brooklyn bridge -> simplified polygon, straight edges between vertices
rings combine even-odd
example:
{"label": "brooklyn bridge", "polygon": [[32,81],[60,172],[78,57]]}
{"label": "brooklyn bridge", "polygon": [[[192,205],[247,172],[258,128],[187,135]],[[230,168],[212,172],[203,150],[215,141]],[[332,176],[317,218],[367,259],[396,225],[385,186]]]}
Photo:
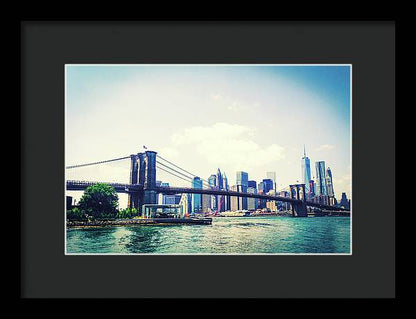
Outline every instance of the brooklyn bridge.
{"label": "brooklyn bridge", "polygon": [[304,217],[308,216],[308,207],[314,207],[325,210],[336,211],[348,211],[341,207],[334,206],[308,201],[305,190],[305,184],[297,184],[289,185],[285,189],[289,190],[289,197],[278,196],[267,194],[258,194],[220,189],[209,184],[204,180],[203,188],[197,188],[173,186],[159,186],[156,180],[157,170],[163,171],[178,178],[185,180],[190,176],[197,177],[197,176],[158,155],[156,151],[146,151],[123,157],[83,164],[67,166],[66,170],[72,170],[83,167],[96,165],[130,159],[130,176],[129,183],[119,183],[100,181],[66,180],[66,190],[71,191],[83,191],[88,187],[98,183],[104,183],[112,186],[119,193],[124,193],[128,194],[128,206],[131,208],[137,208],[140,213],[142,209],[142,205],[149,204],[157,204],[158,194],[164,194],[168,195],[188,193],[189,194],[202,194],[223,196],[228,198],[233,197],[242,197],[285,202],[290,204],[293,216]]}

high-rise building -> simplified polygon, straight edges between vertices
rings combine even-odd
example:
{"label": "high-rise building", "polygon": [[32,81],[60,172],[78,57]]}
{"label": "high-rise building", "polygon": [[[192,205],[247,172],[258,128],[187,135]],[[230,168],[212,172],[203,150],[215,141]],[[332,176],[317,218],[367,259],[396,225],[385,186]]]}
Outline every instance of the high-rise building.
{"label": "high-rise building", "polygon": [[218,189],[223,189],[223,178],[220,170],[218,167],[217,174],[217,183]]}
{"label": "high-rise building", "polygon": [[256,181],[252,180],[249,180],[248,183],[248,187],[249,187],[253,188],[257,190],[257,185]]}
{"label": "high-rise building", "polygon": [[192,211],[192,206],[191,201],[192,197],[191,194],[182,193],[179,204],[180,205],[182,206],[183,213],[186,215],[191,213]]}
{"label": "high-rise building", "polygon": [[[208,178],[208,182],[210,186],[210,187],[215,189],[217,186],[217,176],[214,174],[213,174]],[[217,211],[217,196],[215,195],[210,195],[211,197],[211,209],[215,211],[216,209]]]}
{"label": "high-rise building", "polygon": [[212,195],[206,194],[202,194],[202,211],[205,212],[210,212],[212,208],[212,206],[211,199]]}
{"label": "high-rise building", "polygon": [[329,194],[327,194],[326,175],[325,162],[323,161],[318,161],[315,163],[316,173],[316,195],[319,196],[324,196]]}
{"label": "high-rise building", "polygon": [[[159,205],[170,204],[175,204],[173,203],[175,200],[174,195],[167,195],[160,193],[158,195],[158,203]],[[169,187],[169,183],[160,181],[156,181],[156,185],[163,187]]]}
{"label": "high-rise building", "polygon": [[213,174],[208,178],[208,182],[211,187],[215,188],[217,185],[217,176],[214,174]]}
{"label": "high-rise building", "polygon": [[273,189],[273,181],[270,179],[263,179],[262,184],[263,182],[263,193],[266,194],[271,190]]}
{"label": "high-rise building", "polygon": [[263,182],[259,182],[258,185],[258,191],[259,193],[263,193],[264,186]]}
{"label": "high-rise building", "polygon": [[[255,198],[247,198],[247,210],[253,211],[257,209],[258,205],[258,200]],[[250,187],[250,185],[247,189],[247,193],[253,194],[257,194],[257,189],[254,187]],[[250,181],[249,182],[250,184]]]}
{"label": "high-rise building", "polygon": [[[230,201],[230,197],[231,196],[228,195],[224,196],[224,210],[229,211],[230,209],[230,205],[231,205]],[[228,179],[224,171],[223,176],[223,189],[228,191],[229,189]]]}
{"label": "high-rise building", "polygon": [[332,173],[330,167],[328,167],[326,171],[326,177],[327,191],[327,195],[331,197],[334,197],[334,191],[333,186]]}
{"label": "high-rise building", "polygon": [[302,158],[301,162],[302,176],[302,180],[305,185],[305,190],[306,194],[309,194],[310,192],[310,185],[309,180],[310,182],[311,178],[310,159],[306,156],[306,152],[305,147],[304,145],[304,155]]}
{"label": "high-rise building", "polygon": [[[201,194],[192,194],[192,212],[201,212],[202,210],[202,203]],[[201,189],[202,189],[202,180],[198,177],[194,177],[194,178],[192,182],[192,188]]]}
{"label": "high-rise building", "polygon": [[266,172],[266,175],[267,179],[271,179],[273,182],[273,189],[276,190],[276,172]]}
{"label": "high-rise building", "polygon": [[[225,196],[221,195],[218,195],[217,198],[217,210],[221,212],[224,211],[225,211],[226,206],[225,205]],[[223,180],[223,176],[219,168],[218,167],[217,174],[217,187],[220,191],[221,190],[224,188]]]}
{"label": "high-rise building", "polygon": [[309,182],[309,199],[313,199],[311,198],[315,197],[315,184],[313,179],[312,178]]}
{"label": "high-rise building", "polygon": [[[230,201],[230,210],[232,211],[236,211],[241,210],[240,206],[239,197],[235,196],[231,196]],[[231,191],[239,192],[238,191],[238,185],[232,185],[231,187]]]}
{"label": "high-rise building", "polygon": [[[239,193],[240,192],[247,193],[248,183],[248,173],[242,171],[238,171],[237,174],[236,179]],[[238,200],[240,209],[245,210],[247,210],[247,197],[239,197]]]}
{"label": "high-rise building", "polygon": [[350,200],[348,200],[345,192],[343,192],[341,198],[339,205],[342,207],[347,208],[345,209],[350,209]]}
{"label": "high-rise building", "polygon": [[236,184],[248,187],[248,173],[242,171],[238,171],[236,174]]}

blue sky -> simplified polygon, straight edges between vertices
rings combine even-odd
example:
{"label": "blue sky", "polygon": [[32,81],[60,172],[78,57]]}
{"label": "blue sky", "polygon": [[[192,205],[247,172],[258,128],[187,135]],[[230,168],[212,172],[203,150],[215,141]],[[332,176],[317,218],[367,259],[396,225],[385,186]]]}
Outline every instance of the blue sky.
{"label": "blue sky", "polygon": [[[141,151],[143,145],[158,152],[162,156],[206,179],[219,168],[226,173],[231,185],[235,182],[236,171],[241,170],[247,171],[251,180],[262,181],[268,171],[276,171],[278,188],[282,188],[301,179],[301,161],[304,143],[311,162],[312,175],[315,176],[314,162],[323,159],[332,170],[336,197],[340,198],[342,191],[350,198],[351,174],[350,151],[350,66],[299,66],[277,65],[273,66],[233,65],[145,65],[93,66],[67,65],[66,70],[66,164],[69,165],[124,156]],[[96,168],[86,168],[68,174],[67,178],[128,182],[128,162]],[[172,178],[161,171],[157,178],[179,186],[189,186],[184,181]]]}

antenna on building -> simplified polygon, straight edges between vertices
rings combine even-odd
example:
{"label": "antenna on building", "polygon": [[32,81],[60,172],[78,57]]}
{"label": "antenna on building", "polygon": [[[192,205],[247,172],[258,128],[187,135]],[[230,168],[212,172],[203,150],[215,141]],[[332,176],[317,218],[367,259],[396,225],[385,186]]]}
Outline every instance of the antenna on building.
{"label": "antenna on building", "polygon": [[304,145],[304,157],[306,157],[306,153],[305,144]]}

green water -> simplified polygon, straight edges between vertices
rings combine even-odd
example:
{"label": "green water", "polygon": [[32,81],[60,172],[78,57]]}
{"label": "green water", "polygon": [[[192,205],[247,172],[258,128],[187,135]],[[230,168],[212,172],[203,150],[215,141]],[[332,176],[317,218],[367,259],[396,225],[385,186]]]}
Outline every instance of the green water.
{"label": "green water", "polygon": [[269,217],[218,217],[213,219],[212,225],[191,225],[108,227],[104,228],[76,229],[67,229],[67,254],[81,254],[89,253],[100,254],[135,254],[139,253],[174,254],[191,254],[195,253],[206,254],[236,254],[269,253],[319,254],[324,253],[350,253],[350,217],[316,217],[300,218],[268,216]]}

